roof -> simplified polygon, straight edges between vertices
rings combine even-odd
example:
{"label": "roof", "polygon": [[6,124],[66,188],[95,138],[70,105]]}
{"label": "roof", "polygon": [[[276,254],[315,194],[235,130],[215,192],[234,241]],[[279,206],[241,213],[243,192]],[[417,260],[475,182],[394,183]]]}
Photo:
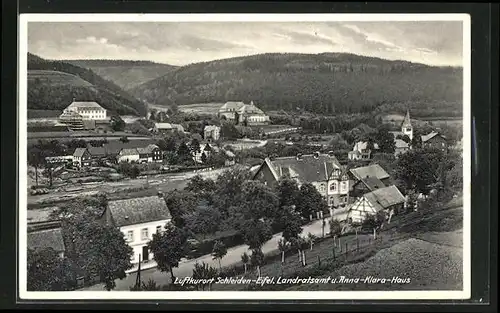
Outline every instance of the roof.
{"label": "roof", "polygon": [[90,146],[86,148],[89,151],[90,155],[95,156],[104,156],[106,155],[106,151],[104,147],[96,147]]}
{"label": "roof", "polygon": [[226,102],[223,106],[220,107],[219,112],[222,112],[230,110],[237,110],[244,106],[245,105],[243,102],[229,101],[230,102]]}
{"label": "roof", "polygon": [[83,119],[83,117],[78,113],[74,111],[64,111],[59,117],[59,119]]}
{"label": "roof", "polygon": [[31,232],[28,232],[27,240],[27,244],[28,248],[37,250],[39,249],[52,248],[57,252],[61,252],[65,251],[65,247],[61,228],[56,228],[54,229],[50,229]]}
{"label": "roof", "polygon": [[[360,151],[368,149],[368,143],[367,141],[361,142],[363,141],[360,141],[356,143],[353,148],[353,151]],[[373,145],[374,149],[379,149],[379,147],[377,143],[374,143]]]}
{"label": "roof", "polygon": [[372,176],[366,176],[368,177],[363,177],[359,180],[371,191],[373,191],[382,188],[386,187],[385,185],[381,180],[376,177]]}
{"label": "roof", "polygon": [[208,125],[204,127],[204,132],[218,130],[220,130],[220,127],[215,125]]}
{"label": "roof", "polygon": [[78,157],[82,157],[87,149],[85,148],[76,148],[73,154],[73,156]]}
{"label": "roof", "polygon": [[335,156],[330,156],[326,154],[321,154],[316,159],[314,155],[304,155],[299,159],[296,157],[286,157],[276,158],[273,160],[266,158],[264,162],[270,167],[273,174],[277,180],[286,175],[297,179],[302,183],[324,181],[328,180],[335,169],[339,169],[343,172],[343,168]]}
{"label": "roof", "polygon": [[260,115],[265,113],[260,109],[255,106],[256,105],[250,104],[245,104],[240,108],[238,109],[238,113],[241,114],[258,114]]}
{"label": "roof", "polygon": [[368,200],[370,204],[374,207],[377,212],[381,210],[385,209],[394,205],[401,204],[405,202],[405,198],[395,185],[375,190],[364,195],[364,198]]}
{"label": "roof", "polygon": [[105,110],[105,109],[96,102],[94,101],[73,101],[67,108],[67,109],[76,108],[93,108]]}
{"label": "roof", "polygon": [[388,173],[378,164],[374,164],[366,166],[351,169],[350,171],[353,175],[353,176],[359,180],[368,176],[376,177],[377,179],[382,180],[390,177]]}
{"label": "roof", "polygon": [[107,209],[104,213],[103,217],[105,222],[110,223],[118,227],[163,220],[167,220],[171,219],[171,215],[168,209],[164,199],[158,196],[152,196],[148,197],[134,198],[109,201]]}
{"label": "roof", "polygon": [[426,135],[422,135],[421,138],[422,142],[425,142],[437,136],[439,136],[443,138],[445,137],[437,132],[434,131]]}
{"label": "roof", "polygon": [[402,123],[402,128],[407,127],[405,126],[410,126],[411,128],[411,122],[409,110],[407,110],[406,114]]}
{"label": "roof", "polygon": [[177,131],[184,132],[184,128],[183,126],[179,124],[163,123],[155,123],[156,130],[157,129],[176,129]]}
{"label": "roof", "polygon": [[122,149],[119,154],[123,156],[128,155],[138,155],[139,153],[138,149],[136,148],[132,149],[126,148],[127,149]]}
{"label": "roof", "polygon": [[409,148],[409,144],[403,140],[401,139],[395,139],[395,148]]}
{"label": "roof", "polygon": [[131,140],[128,142],[124,143],[118,140],[114,140],[108,142],[103,145],[107,154],[117,154],[123,149],[131,149],[143,147],[147,147],[149,145],[156,143],[156,140]]}

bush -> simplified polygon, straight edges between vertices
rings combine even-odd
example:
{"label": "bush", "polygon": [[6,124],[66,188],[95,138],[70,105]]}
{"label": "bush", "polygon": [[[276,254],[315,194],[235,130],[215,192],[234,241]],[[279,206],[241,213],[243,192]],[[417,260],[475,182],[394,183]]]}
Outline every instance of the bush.
{"label": "bush", "polygon": [[234,234],[227,235],[223,237],[215,237],[207,240],[201,241],[195,249],[189,253],[188,258],[196,258],[207,254],[211,254],[214,244],[216,240],[222,241],[227,248],[233,247],[235,246],[244,244],[244,240],[242,234],[238,233],[232,233]]}

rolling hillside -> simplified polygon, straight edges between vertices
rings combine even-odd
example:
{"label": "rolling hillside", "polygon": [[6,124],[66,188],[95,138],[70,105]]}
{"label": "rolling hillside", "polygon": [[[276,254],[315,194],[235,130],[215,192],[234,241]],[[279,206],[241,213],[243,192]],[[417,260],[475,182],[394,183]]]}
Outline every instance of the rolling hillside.
{"label": "rolling hillside", "polygon": [[29,53],[28,56],[28,109],[35,110],[61,110],[68,106],[74,99],[84,101],[96,101],[113,114],[146,115],[146,106],[141,102],[110,81],[104,79],[90,70],[86,69],[64,62],[46,60]]}
{"label": "rolling hillside", "polygon": [[306,111],[325,114],[368,112],[380,106],[402,105],[410,106],[414,114],[434,114],[461,115],[462,105],[462,68],[434,67],[402,61],[392,61],[349,54],[325,53],[316,55],[308,54],[266,54],[219,60],[194,64],[178,68],[161,77],[145,83],[129,91],[136,97],[156,105],[169,105],[173,103],[180,105],[196,103],[223,102],[232,100],[253,101],[265,110]]}
{"label": "rolling hillside", "polygon": [[166,64],[162,64],[146,61],[111,60],[66,60],[65,62],[84,68],[88,68],[102,77],[113,82],[125,90],[131,89],[141,84],[154,79],[160,77],[177,68],[178,67]]}

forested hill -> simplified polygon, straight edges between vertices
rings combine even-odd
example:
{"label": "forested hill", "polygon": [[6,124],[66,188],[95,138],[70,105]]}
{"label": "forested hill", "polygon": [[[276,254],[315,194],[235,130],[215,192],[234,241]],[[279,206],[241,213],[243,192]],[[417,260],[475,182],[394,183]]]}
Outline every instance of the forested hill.
{"label": "forested hill", "polygon": [[131,90],[136,97],[157,105],[183,104],[234,101],[248,101],[252,100],[265,110],[305,111],[326,114],[368,112],[381,105],[404,103],[412,108],[432,112],[438,110],[460,114],[462,106],[462,68],[434,67],[402,61],[392,61],[349,54],[326,53],[324,54],[266,54],[226,59],[194,64],[178,68],[161,77],[145,83]]}
{"label": "forested hill", "polygon": [[95,101],[113,113],[121,114],[146,115],[146,106],[140,101],[112,82],[102,78],[91,70],[80,67],[66,62],[58,61],[46,60],[28,52],[28,109],[47,110],[61,110],[68,106],[74,99],[82,101]]}
{"label": "forested hill", "polygon": [[92,59],[90,60],[65,60],[65,62],[84,68],[88,68],[90,69],[102,77],[113,82],[125,90],[131,89],[141,84],[164,75],[177,67],[172,65],[156,63],[149,61],[117,60]]}

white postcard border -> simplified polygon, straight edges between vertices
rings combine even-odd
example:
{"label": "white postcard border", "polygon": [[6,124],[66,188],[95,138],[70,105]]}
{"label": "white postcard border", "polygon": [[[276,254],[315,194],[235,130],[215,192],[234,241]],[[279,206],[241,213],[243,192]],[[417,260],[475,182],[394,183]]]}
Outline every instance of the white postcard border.
{"label": "white postcard border", "polygon": [[[19,235],[17,269],[19,274],[17,288],[20,300],[149,300],[195,300],[213,300],[217,299],[232,300],[404,300],[451,300],[468,299],[471,295],[471,268],[470,253],[471,177],[471,30],[470,15],[466,14],[21,14],[19,18],[18,101],[18,157],[19,180],[18,215]],[[463,197],[464,201],[463,254],[463,291],[304,291],[275,291],[265,292],[255,291],[211,292],[197,291],[154,292],[110,291],[69,291],[39,292],[27,291],[27,277],[26,273],[27,261],[27,180],[27,153],[27,88],[28,22],[231,22],[322,22],[356,21],[360,22],[371,21],[463,21],[463,149],[464,169],[463,178],[464,188]]]}

